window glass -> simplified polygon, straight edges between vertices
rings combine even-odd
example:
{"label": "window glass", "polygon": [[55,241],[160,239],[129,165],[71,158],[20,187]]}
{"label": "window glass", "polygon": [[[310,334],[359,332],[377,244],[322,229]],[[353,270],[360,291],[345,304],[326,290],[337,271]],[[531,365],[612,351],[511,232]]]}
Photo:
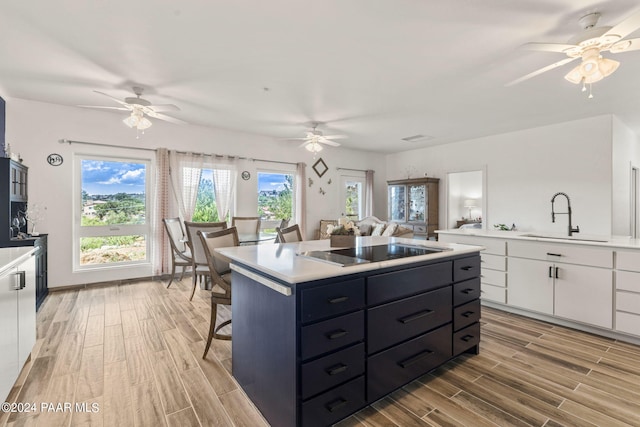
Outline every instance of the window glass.
{"label": "window glass", "polygon": [[79,268],[100,265],[147,262],[148,247],[147,242],[148,229],[147,218],[148,197],[147,181],[149,162],[137,160],[98,158],[79,158],[80,182],[80,221],[76,222],[76,230],[78,238],[76,242],[76,264]]}
{"label": "window glass", "polygon": [[216,206],[214,186],[213,173],[213,169],[202,169],[202,172],[198,189],[195,208],[192,221],[197,222],[216,222],[220,221]]}
{"label": "window glass", "polygon": [[290,173],[258,172],[258,216],[260,216],[263,230],[268,231],[274,231],[276,227],[280,225],[281,220],[290,220],[294,217],[294,175]]}

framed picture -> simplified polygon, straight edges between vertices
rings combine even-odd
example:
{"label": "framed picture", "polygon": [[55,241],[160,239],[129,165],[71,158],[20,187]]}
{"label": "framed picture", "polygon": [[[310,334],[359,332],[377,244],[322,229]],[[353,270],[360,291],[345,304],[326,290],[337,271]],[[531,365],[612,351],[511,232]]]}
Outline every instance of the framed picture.
{"label": "framed picture", "polygon": [[322,177],[328,170],[328,168],[322,158],[319,158],[313,165],[314,170],[318,176],[318,177]]}

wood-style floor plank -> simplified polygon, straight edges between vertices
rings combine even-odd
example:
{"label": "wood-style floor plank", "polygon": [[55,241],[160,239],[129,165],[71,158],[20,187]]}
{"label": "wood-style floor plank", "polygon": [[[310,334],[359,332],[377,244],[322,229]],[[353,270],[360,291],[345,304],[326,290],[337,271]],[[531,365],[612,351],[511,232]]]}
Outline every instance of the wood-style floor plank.
{"label": "wood-style floor plank", "polygon": [[[47,297],[37,316],[37,340],[30,360],[10,393],[9,401],[68,402],[99,410],[81,411],[0,414],[0,426],[154,426],[205,427],[213,425],[234,426],[267,426],[266,422],[231,375],[232,341],[214,340],[206,360],[201,358],[209,326],[210,303],[208,291],[198,289],[190,302],[191,278],[186,277],[165,290],[166,281],[151,281],[109,285],[54,292]],[[463,355],[400,389],[339,423],[338,427],[389,426],[545,426],[605,426],[619,427],[640,425],[640,346],[581,332],[489,308],[482,307],[480,355]],[[229,319],[230,309],[222,306],[218,318]]]}

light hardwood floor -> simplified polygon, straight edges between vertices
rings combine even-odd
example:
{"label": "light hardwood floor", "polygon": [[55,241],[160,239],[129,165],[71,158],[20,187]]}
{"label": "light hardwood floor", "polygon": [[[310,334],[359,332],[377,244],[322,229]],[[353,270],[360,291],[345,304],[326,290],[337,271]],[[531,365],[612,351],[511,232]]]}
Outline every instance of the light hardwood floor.
{"label": "light hardwood floor", "polygon": [[[198,290],[193,300],[189,301],[190,277],[166,289],[161,281],[122,284],[51,293],[38,314],[38,339],[27,374],[23,373],[11,393],[10,401],[36,403],[38,412],[2,414],[1,425],[76,426],[263,426],[268,425],[231,377],[231,342],[215,340],[206,361],[201,359],[208,327],[209,303],[207,291]],[[340,426],[585,426],[640,426],[640,347],[556,326],[483,307],[481,352],[478,356],[465,355],[426,375],[343,421]],[[41,411],[41,403],[65,404],[86,403],[88,411]],[[92,403],[100,410],[91,413]]]}

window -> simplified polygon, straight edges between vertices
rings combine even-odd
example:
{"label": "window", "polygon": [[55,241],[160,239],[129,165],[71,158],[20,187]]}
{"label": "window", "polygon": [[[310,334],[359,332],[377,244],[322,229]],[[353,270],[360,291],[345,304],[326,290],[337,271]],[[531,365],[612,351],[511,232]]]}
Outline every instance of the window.
{"label": "window", "polygon": [[220,221],[215,198],[213,171],[212,169],[202,169],[200,181],[198,189],[195,208],[192,221],[197,222],[216,222]]}
{"label": "window", "polygon": [[278,226],[283,219],[290,220],[295,217],[294,206],[295,208],[294,193],[294,174],[281,172],[258,172],[258,215],[261,219],[263,229],[268,230],[274,230]]}
{"label": "window", "polygon": [[79,185],[76,199],[79,204],[75,222],[75,269],[84,269],[117,265],[138,264],[148,262],[148,238],[149,232],[148,217],[149,195],[147,179],[151,162],[144,160],[121,159],[77,156],[79,176],[76,181]]}
{"label": "window", "polygon": [[346,217],[352,220],[356,220],[364,217],[364,200],[365,176],[341,176],[340,179],[341,184],[340,199],[340,210]]}

